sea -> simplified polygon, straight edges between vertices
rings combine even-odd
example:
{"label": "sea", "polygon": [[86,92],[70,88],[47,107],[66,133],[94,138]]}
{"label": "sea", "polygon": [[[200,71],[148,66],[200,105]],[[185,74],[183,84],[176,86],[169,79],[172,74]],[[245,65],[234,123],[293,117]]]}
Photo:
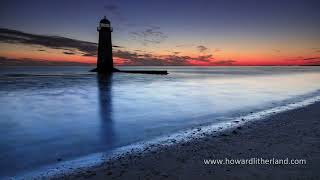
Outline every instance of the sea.
{"label": "sea", "polygon": [[114,73],[109,76],[88,72],[94,67],[88,66],[38,66],[36,67],[0,67],[0,178],[13,177],[26,173],[54,164],[68,161],[101,152],[107,154],[119,148],[165,136],[190,129],[222,123],[231,121],[237,117],[312,98],[320,95],[320,67],[295,66],[281,67],[264,66],[260,67],[233,67],[151,66],[144,67],[122,66],[117,68],[125,70],[168,70],[168,75],[137,74],[127,73]]}

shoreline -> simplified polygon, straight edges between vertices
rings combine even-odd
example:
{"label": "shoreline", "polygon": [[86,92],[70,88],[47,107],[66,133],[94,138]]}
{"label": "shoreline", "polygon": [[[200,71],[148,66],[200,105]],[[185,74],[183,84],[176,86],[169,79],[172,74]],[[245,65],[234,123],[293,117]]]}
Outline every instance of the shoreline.
{"label": "shoreline", "polygon": [[[208,141],[217,141],[222,138],[231,137],[238,134],[238,132],[248,126],[263,123],[268,119],[270,119],[275,116],[296,111],[316,105],[320,106],[319,96],[305,100],[301,102],[288,104],[288,105],[274,108],[240,117],[229,122],[223,123],[225,125],[217,124],[212,126],[201,127],[182,133],[181,132],[168,136],[158,138],[153,141],[135,144],[118,149],[110,155],[110,154],[99,153],[86,157],[61,163],[55,166],[44,167],[37,171],[28,173],[15,178],[19,179],[23,178],[27,179],[29,178],[62,179],[77,179],[86,178],[100,179],[110,178],[114,179],[115,173],[122,176],[117,176],[119,180],[125,177],[123,168],[123,164],[129,164],[134,159],[142,162],[146,161],[145,157],[152,156],[150,157],[156,156],[164,151],[170,151],[179,147],[188,147],[183,144],[187,144],[191,146],[196,146],[190,144],[208,143]],[[127,172],[132,172],[133,170],[126,166]],[[157,172],[152,178],[162,178],[157,176]],[[112,171],[107,169],[110,169],[110,164],[114,167]],[[195,151],[196,147],[191,147],[191,151]],[[139,174],[137,179],[141,178]],[[75,163],[77,166],[73,167]],[[211,142],[215,144],[217,142]]]}

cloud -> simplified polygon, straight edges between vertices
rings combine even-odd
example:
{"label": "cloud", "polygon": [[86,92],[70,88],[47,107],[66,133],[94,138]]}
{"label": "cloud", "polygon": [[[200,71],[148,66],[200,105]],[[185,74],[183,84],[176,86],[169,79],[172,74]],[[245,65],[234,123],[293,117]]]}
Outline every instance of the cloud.
{"label": "cloud", "polygon": [[156,65],[154,66],[160,65],[164,65],[164,63],[162,60],[162,59],[155,57],[150,54],[144,53],[146,54],[138,54],[137,52],[133,52],[127,51],[119,50],[114,52],[114,56],[115,58],[119,58],[122,60],[122,64],[125,65],[151,65],[149,66]]}
{"label": "cloud", "polygon": [[115,45],[111,46],[114,48],[125,48],[123,46]]}
{"label": "cloud", "polygon": [[122,65],[140,65],[155,66],[170,65],[174,66],[179,65],[188,65],[199,64],[210,65],[214,65],[213,60],[214,62],[214,59],[211,54],[209,55],[194,57],[187,56],[175,54],[171,55],[164,55],[158,56],[148,53],[139,53],[136,51],[132,52],[128,51],[119,50],[114,52],[114,56],[116,59],[120,59]]}
{"label": "cloud", "polygon": [[[38,51],[46,51],[38,47],[39,46],[55,49],[59,49],[63,51],[62,53],[68,55],[79,55],[92,57],[97,55],[97,44],[95,43],[78,40],[57,36],[42,35],[32,34],[14,30],[0,28],[0,43],[6,43],[21,44],[35,46]],[[177,51],[173,51],[168,55],[155,55],[142,50],[137,50],[131,51],[125,50],[123,46],[114,45],[113,57],[114,57],[116,62],[120,60],[122,65],[160,65],[211,65],[232,64],[234,61],[229,60],[225,61],[215,61],[214,57],[210,54],[194,57],[186,56]],[[166,37],[163,33],[159,31],[161,27],[152,26],[137,35],[143,39],[152,41],[154,40],[159,41]],[[12,60],[11,65],[12,63],[21,64],[35,64],[44,63],[49,64],[49,62],[44,60],[20,59],[6,59],[2,58],[1,63],[10,64],[8,61]],[[200,50],[205,50],[207,47],[201,47]],[[159,36],[159,39],[154,38]],[[53,62],[56,64],[59,62]]]}
{"label": "cloud", "polygon": [[320,62],[320,57],[311,57],[309,58],[305,58],[303,59],[307,65],[316,65],[314,64],[318,65]]}
{"label": "cloud", "polygon": [[233,65],[233,63],[237,62],[234,60],[220,60],[215,62],[212,64],[217,65]]}
{"label": "cloud", "polygon": [[316,65],[320,63],[320,57],[310,57],[296,56],[298,57],[294,57],[289,59],[283,59],[286,61],[298,61],[303,63],[301,64],[309,65],[313,65],[317,64]]}
{"label": "cloud", "polygon": [[194,60],[205,62],[210,62],[214,59],[212,55],[213,54],[208,54],[210,55],[199,56],[198,58],[194,58]]}
{"label": "cloud", "polygon": [[320,59],[320,57],[312,57],[310,58],[305,58],[302,60],[312,61],[316,61],[314,60],[319,61]]}
{"label": "cloud", "polygon": [[97,52],[85,52],[87,53],[83,53],[82,56],[89,57],[96,57],[97,56]]}
{"label": "cloud", "polygon": [[69,55],[75,55],[77,53],[73,52],[63,52],[64,54]]}
{"label": "cloud", "polygon": [[58,36],[40,35],[27,33],[20,31],[2,28],[0,28],[0,42],[5,43],[22,44],[38,46],[41,46],[49,48],[65,50],[77,50],[84,53],[85,54],[97,54],[97,43],[88,42],[84,41],[67,38]]}
{"label": "cloud", "polygon": [[199,51],[200,52],[202,53],[208,50],[208,48],[202,45],[200,45],[196,47]]}
{"label": "cloud", "polygon": [[[63,54],[72,55],[79,54],[83,56],[97,56],[97,44],[89,42],[67,38],[58,36],[40,35],[34,34],[13,30],[8,29],[0,28],[0,43],[5,43],[22,44],[34,46],[42,46],[47,48],[58,49],[63,50]],[[161,56],[155,56],[149,53],[146,53],[140,50],[138,55],[137,51],[130,52],[132,51],[119,50],[123,47],[115,45],[113,46],[119,49],[114,51],[114,57],[124,60],[124,64],[129,65],[188,65],[190,60],[195,60],[190,57],[186,56],[178,56],[178,53],[173,55]],[[165,37],[162,32],[158,31],[160,27],[152,26],[149,28],[142,32],[139,36],[151,41],[155,40],[159,41]],[[205,61],[206,57],[199,57],[199,61]],[[21,59],[13,61],[16,63],[20,65]],[[24,63],[30,61],[34,61],[30,59],[23,59]],[[42,62],[44,60],[36,60],[36,63]],[[160,39],[156,39],[157,36]],[[34,62],[30,64],[35,64]]]}
{"label": "cloud", "polygon": [[[73,55],[77,54],[85,56],[96,56],[97,54],[97,43],[88,42],[69,38],[59,36],[39,35],[35,34],[27,33],[20,31],[2,28],[0,28],[0,43],[24,44],[26,45],[37,46],[41,46],[49,48],[56,49],[64,50],[63,54]],[[124,48],[123,46],[115,45],[112,46],[115,48]],[[38,51],[46,51],[43,49],[38,49]]]}
{"label": "cloud", "polygon": [[144,31],[136,32],[131,32],[129,33],[132,38],[141,42],[142,42],[143,45],[147,45],[151,43],[152,44],[158,44],[162,42],[169,37],[164,33],[160,31],[160,27],[156,26],[149,26],[149,27],[143,30]]}
{"label": "cloud", "polygon": [[134,52],[119,50],[117,52],[116,50],[113,54],[114,56],[119,58],[126,59],[132,59],[139,58],[139,57],[138,53]]}
{"label": "cloud", "polygon": [[72,66],[77,65],[88,65],[88,63],[72,62],[51,61],[50,61],[38,59],[40,60],[38,60],[26,58],[21,59],[17,59],[2,57],[0,57],[0,66],[6,67],[7,66],[48,66],[46,65],[53,66],[59,66],[63,65],[64,66],[68,65]]}
{"label": "cloud", "polygon": [[303,58],[303,62],[304,61],[306,65],[319,65],[320,61],[320,57],[311,57],[307,58]]}
{"label": "cloud", "polygon": [[114,52],[114,57],[119,58],[122,60],[123,65],[145,65],[152,66],[171,65],[188,65],[191,58],[188,56],[167,55],[165,56],[156,56],[149,53],[145,53],[139,54],[136,52],[118,50]]}
{"label": "cloud", "polygon": [[189,61],[193,59],[189,56],[180,56],[174,55],[170,55],[164,58],[164,59],[166,63],[166,65],[172,65],[176,66],[183,65],[189,65],[192,63]]}

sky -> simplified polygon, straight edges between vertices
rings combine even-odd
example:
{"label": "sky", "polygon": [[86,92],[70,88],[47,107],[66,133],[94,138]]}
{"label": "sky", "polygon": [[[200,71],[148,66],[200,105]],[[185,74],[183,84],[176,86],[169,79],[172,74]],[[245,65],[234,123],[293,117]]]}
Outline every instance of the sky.
{"label": "sky", "polygon": [[135,0],[113,0],[30,0],[26,1],[14,0],[1,0],[0,5],[0,65],[32,65],[45,63],[50,64],[57,63],[64,64],[85,63],[92,64],[96,63],[98,33],[96,29],[100,20],[105,16],[110,20],[113,28],[112,36],[114,61],[116,65],[188,65],[211,66],[246,65],[320,65],[320,0],[191,0]]}

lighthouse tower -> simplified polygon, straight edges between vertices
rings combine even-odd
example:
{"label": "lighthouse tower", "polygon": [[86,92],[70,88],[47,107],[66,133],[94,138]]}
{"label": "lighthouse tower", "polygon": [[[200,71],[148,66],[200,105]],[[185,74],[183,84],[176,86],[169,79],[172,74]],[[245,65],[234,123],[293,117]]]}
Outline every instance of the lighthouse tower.
{"label": "lighthouse tower", "polygon": [[90,70],[90,72],[97,72],[103,75],[105,74],[112,75],[110,74],[114,72],[133,73],[154,74],[168,74],[168,72],[167,71],[137,70],[132,71],[128,70],[119,70],[115,68],[114,69],[113,62],[112,49],[111,32],[113,31],[109,20],[104,17],[100,22],[99,26],[98,26],[97,30],[99,33],[98,51],[97,64],[97,68]]}
{"label": "lighthouse tower", "polygon": [[97,63],[97,67],[96,71],[99,72],[106,73],[110,73],[114,71],[113,65],[112,46],[111,36],[112,28],[110,25],[110,21],[104,17],[100,22],[99,26],[97,29],[97,30],[99,33],[98,52]]}

